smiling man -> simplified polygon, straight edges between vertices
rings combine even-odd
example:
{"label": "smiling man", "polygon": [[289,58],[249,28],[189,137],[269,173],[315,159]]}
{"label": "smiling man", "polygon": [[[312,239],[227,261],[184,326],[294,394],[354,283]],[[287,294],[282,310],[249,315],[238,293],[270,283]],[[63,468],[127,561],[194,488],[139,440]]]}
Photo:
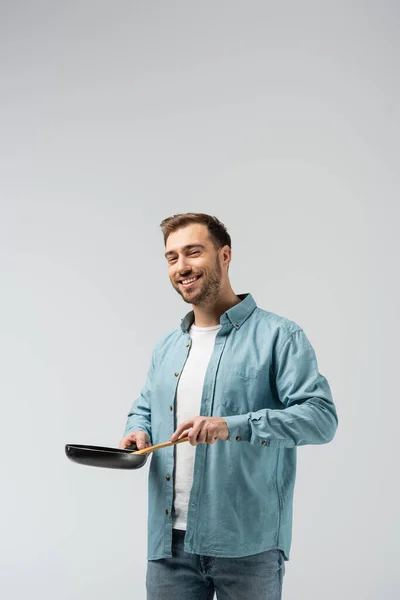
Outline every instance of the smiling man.
{"label": "smiling man", "polygon": [[169,278],[174,289],[193,308],[182,320],[180,326],[164,334],[154,348],[146,382],[130,411],[120,447],[124,448],[135,442],[139,448],[187,436],[189,440],[153,453],[149,473],[148,557],[146,581],[147,600],[210,600],[216,591],[218,600],[281,600],[285,562],[289,557],[292,528],[292,508],[296,469],[296,449],[299,445],[328,443],[334,437],[338,422],[329,384],[319,371],[314,350],[301,327],[286,318],[259,308],[251,294],[234,294],[228,274],[231,257],[231,239],[224,225],[216,218],[200,213],[173,215],[161,222]]}

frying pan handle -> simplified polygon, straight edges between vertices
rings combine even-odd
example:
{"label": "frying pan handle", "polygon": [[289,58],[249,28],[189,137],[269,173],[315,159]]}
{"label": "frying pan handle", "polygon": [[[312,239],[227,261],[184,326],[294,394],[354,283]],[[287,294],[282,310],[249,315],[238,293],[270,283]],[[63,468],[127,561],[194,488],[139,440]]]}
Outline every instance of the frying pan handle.
{"label": "frying pan handle", "polygon": [[132,454],[140,455],[145,454],[147,454],[164,447],[168,447],[176,444],[188,441],[188,436],[179,439],[173,442],[169,441],[136,451],[132,452]]}

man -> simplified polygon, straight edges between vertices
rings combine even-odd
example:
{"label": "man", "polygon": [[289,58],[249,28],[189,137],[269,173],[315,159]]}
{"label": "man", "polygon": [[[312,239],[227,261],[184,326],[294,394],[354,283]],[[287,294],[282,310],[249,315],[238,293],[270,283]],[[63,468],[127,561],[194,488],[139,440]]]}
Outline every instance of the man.
{"label": "man", "polygon": [[139,448],[187,436],[190,440],[153,452],[149,472],[148,557],[146,583],[148,600],[204,600],[213,598],[215,590],[218,600],[281,600],[282,581],[291,544],[292,506],[296,465],[296,447],[305,444],[320,444],[332,441],[337,427],[337,416],[328,382],[319,372],[314,351],[303,330],[295,322],[258,308],[251,294],[235,295],[227,275],[231,258],[231,239],[224,225],[214,217],[199,213],[173,215],[162,222],[169,278],[173,287],[192,308],[178,327],[165,334],[155,346],[145,386],[131,408],[120,447],[125,448],[135,442]]}

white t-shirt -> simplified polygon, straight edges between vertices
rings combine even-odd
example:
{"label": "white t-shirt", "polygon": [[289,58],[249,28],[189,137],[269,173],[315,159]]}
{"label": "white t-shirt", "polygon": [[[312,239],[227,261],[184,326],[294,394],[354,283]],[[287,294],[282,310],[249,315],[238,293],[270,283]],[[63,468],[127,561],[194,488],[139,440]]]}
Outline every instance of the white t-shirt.
{"label": "white t-shirt", "polygon": [[[189,333],[192,339],[192,343],[188,357],[178,383],[176,399],[176,421],[177,427],[184,421],[200,414],[201,400],[206,370],[214,348],[215,338],[221,325],[206,327],[198,327],[193,324],[189,329]],[[175,446],[174,495],[174,510],[172,514],[173,528],[177,529],[186,530],[188,504],[192,485],[196,446],[192,446],[188,441]]]}

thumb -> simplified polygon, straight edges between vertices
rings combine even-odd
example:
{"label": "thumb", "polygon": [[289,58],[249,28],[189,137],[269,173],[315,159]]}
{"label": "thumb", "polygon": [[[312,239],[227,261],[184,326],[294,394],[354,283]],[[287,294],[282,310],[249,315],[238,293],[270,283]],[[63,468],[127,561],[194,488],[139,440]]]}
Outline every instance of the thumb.
{"label": "thumb", "polygon": [[136,443],[137,447],[139,450],[145,448],[148,436],[146,432],[142,431],[138,431],[136,434]]}

